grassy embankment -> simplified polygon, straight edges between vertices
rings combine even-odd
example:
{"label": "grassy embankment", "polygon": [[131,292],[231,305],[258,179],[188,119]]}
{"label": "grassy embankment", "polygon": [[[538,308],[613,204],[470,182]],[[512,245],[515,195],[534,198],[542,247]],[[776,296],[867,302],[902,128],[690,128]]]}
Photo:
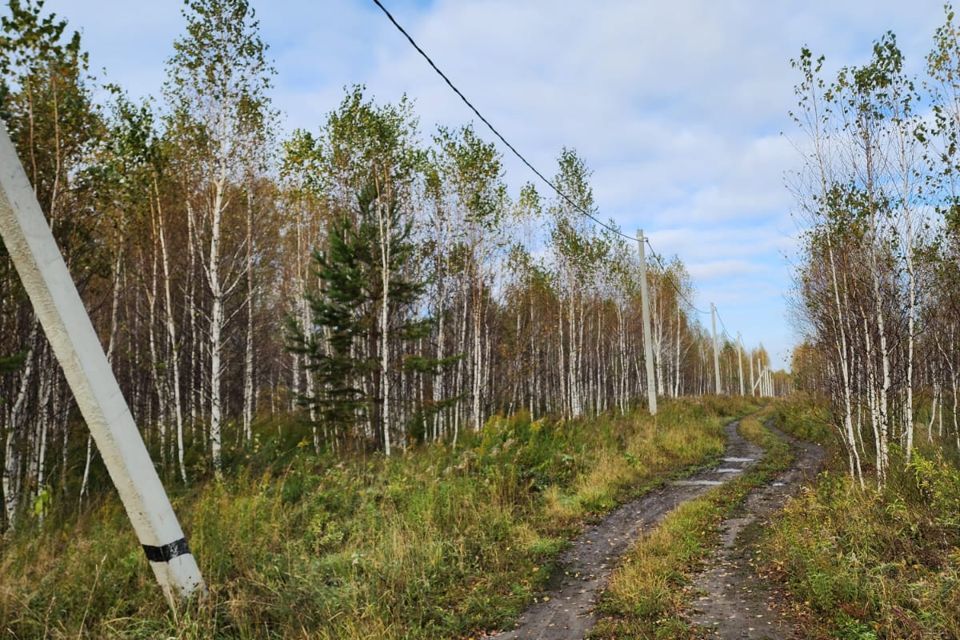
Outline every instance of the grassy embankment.
{"label": "grassy embankment", "polygon": [[909,467],[895,460],[887,487],[862,490],[845,474],[845,459],[828,427],[826,411],[806,401],[780,405],[778,420],[786,430],[825,441],[834,454],[830,473],[822,474],[816,486],[790,501],[763,543],[764,559],[771,575],[788,585],[805,620],[809,620],[808,637],[852,639],[960,638],[960,471],[955,463],[928,448],[922,427],[917,433],[920,450]]}
{"label": "grassy embankment", "polygon": [[792,463],[793,457],[790,447],[762,426],[766,413],[741,420],[740,431],[743,436],[765,449],[765,456],[746,473],[697,499],[684,503],[668,515],[660,525],[642,537],[633,547],[611,578],[600,604],[601,619],[590,638],[678,639],[699,637],[684,617],[684,611],[693,596],[690,586],[692,578],[719,543],[721,523],[733,514],[752,489],[765,483]]}
{"label": "grassy embankment", "polygon": [[0,630],[9,637],[240,638],[444,638],[508,624],[546,583],[555,555],[582,523],[685,469],[714,460],[723,449],[722,423],[749,410],[742,402],[715,400],[667,403],[655,424],[640,412],[624,417],[565,423],[519,417],[491,420],[480,434],[469,435],[456,450],[444,445],[421,446],[388,460],[380,456],[316,456],[270,440],[278,425],[262,425],[258,450],[219,482],[199,483],[173,498],[211,591],[207,599],[181,612],[178,621],[168,612],[122,510],[112,493],[81,514],[49,516],[42,526],[29,523],[0,547]]}

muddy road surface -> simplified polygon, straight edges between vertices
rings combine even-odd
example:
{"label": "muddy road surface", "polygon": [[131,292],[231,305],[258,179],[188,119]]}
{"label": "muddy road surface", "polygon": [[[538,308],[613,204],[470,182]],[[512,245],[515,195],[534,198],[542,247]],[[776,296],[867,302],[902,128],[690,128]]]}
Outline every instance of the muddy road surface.
{"label": "muddy road surface", "polygon": [[723,523],[722,543],[703,571],[694,581],[694,589],[701,594],[694,603],[691,621],[702,628],[705,636],[711,638],[765,640],[790,640],[802,638],[782,605],[782,595],[757,575],[753,564],[756,534],[769,518],[783,507],[787,499],[799,490],[804,481],[812,480],[823,464],[824,450],[817,445],[796,440],[773,428],[768,428],[793,446],[797,458],[790,469],[782,473],[773,481],[751,492],[737,514]]}
{"label": "muddy road surface", "polygon": [[485,637],[500,640],[581,640],[596,622],[593,611],[596,600],[617,562],[643,530],[653,527],[681,503],[697,497],[740,474],[762,456],[762,450],[738,434],[738,421],[725,426],[727,445],[720,465],[685,479],[672,482],[618,508],[598,523],[588,526],[559,559],[560,570],[556,574],[547,593],[521,615],[514,629]]}

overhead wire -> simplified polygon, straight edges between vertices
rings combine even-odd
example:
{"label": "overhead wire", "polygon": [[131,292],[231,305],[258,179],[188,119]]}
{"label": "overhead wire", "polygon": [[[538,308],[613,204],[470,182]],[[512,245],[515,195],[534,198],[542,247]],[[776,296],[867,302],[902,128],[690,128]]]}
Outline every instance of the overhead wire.
{"label": "overhead wire", "polygon": [[713,306],[714,310],[719,321],[720,321],[721,327],[723,334],[728,340],[732,341],[732,336],[728,331],[716,305]]}
{"label": "overhead wire", "polygon": [[[685,301],[693,311],[705,315],[710,313],[699,308],[692,302],[673,279],[667,278],[677,295]],[[651,252],[651,254],[663,270],[666,272],[667,268],[660,255],[654,249],[648,238],[645,237],[644,239]]]}
{"label": "overhead wire", "polygon": [[601,220],[588,210],[576,202],[540,171],[501,134],[481,113],[417,43],[414,39],[399,23],[380,0],[372,0],[391,22],[450,88],[496,137],[524,164],[562,199],[576,210],[597,224],[611,232],[629,240],[637,239],[626,234],[616,227]]}
{"label": "overhead wire", "polygon": [[[476,116],[523,164],[564,201],[577,211],[603,228],[625,239],[635,241],[639,239],[622,232],[619,228],[603,221],[568,195],[543,173],[532,164],[473,104],[420,46],[416,41],[396,19],[380,0],[372,0],[393,25],[445,83]],[[667,278],[677,295],[685,301],[693,311],[704,315],[710,313],[697,307],[671,278]],[[667,268],[646,237],[645,241],[655,259],[665,271]],[[724,332],[729,336],[724,326]]]}

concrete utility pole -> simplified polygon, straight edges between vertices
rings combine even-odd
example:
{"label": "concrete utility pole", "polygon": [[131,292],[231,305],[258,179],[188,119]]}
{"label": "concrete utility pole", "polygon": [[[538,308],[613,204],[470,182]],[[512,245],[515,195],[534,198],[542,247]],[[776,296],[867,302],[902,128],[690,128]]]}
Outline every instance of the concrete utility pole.
{"label": "concrete utility pole", "polygon": [[767,369],[768,371],[767,363],[763,361],[762,355],[766,353],[761,342],[759,346],[760,353],[758,353],[758,364],[760,368],[760,375],[759,379],[760,385],[760,393],[761,397],[768,397],[767,388]]}
{"label": "concrete utility pole", "polygon": [[742,361],[743,349],[742,340],[742,336],[738,331],[738,357],[739,379],[740,395],[743,396],[745,395],[744,381]]}
{"label": "concrete utility pole", "polygon": [[754,374],[754,366],[753,361],[752,354],[748,354],[750,381],[751,395],[753,398],[756,394],[756,386]]}
{"label": "concrete utility pole", "polygon": [[159,478],[74,283],[71,277],[5,127],[0,126],[0,235],[34,308],[36,315],[61,366],[84,419],[87,423],[154,573],[170,605],[175,608],[178,600],[204,588],[202,577]]}
{"label": "concrete utility pole", "polygon": [[711,317],[712,323],[713,345],[714,359],[715,381],[716,394],[721,395],[721,387],[719,361],[719,350],[717,333],[716,328],[716,308],[714,303],[711,303]]}
{"label": "concrete utility pole", "polygon": [[645,249],[645,238],[642,229],[638,232],[640,266],[641,303],[642,317],[642,325],[648,401],[648,407],[651,415],[657,415],[656,383],[654,377],[653,354],[651,337],[648,284],[647,279]]}

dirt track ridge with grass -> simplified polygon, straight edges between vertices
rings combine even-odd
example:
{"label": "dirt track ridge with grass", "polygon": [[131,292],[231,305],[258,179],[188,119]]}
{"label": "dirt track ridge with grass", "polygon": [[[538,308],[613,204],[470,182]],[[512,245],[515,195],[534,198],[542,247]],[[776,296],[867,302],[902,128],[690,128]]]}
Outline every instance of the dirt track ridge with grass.
{"label": "dirt track ridge with grass", "polygon": [[723,459],[718,466],[698,473],[686,479],[669,483],[619,507],[598,523],[588,526],[558,559],[559,568],[550,584],[550,589],[521,615],[514,629],[487,636],[489,640],[578,640],[584,637],[597,621],[594,612],[596,599],[620,558],[644,530],[654,526],[679,505],[697,497],[739,475],[761,457],[762,449],[738,434],[738,420],[725,425],[726,444]]}
{"label": "dirt track ridge with grass", "polygon": [[691,619],[710,638],[741,638],[755,640],[789,640],[802,637],[784,607],[780,594],[757,575],[754,565],[756,535],[767,520],[783,507],[789,497],[796,494],[804,481],[812,480],[823,465],[824,449],[818,445],[798,440],[767,424],[767,429],[791,445],[797,455],[793,464],[770,482],[752,491],[736,514],[723,522],[720,546],[707,564],[709,568],[700,573],[694,581],[694,590],[701,594],[694,604]]}

